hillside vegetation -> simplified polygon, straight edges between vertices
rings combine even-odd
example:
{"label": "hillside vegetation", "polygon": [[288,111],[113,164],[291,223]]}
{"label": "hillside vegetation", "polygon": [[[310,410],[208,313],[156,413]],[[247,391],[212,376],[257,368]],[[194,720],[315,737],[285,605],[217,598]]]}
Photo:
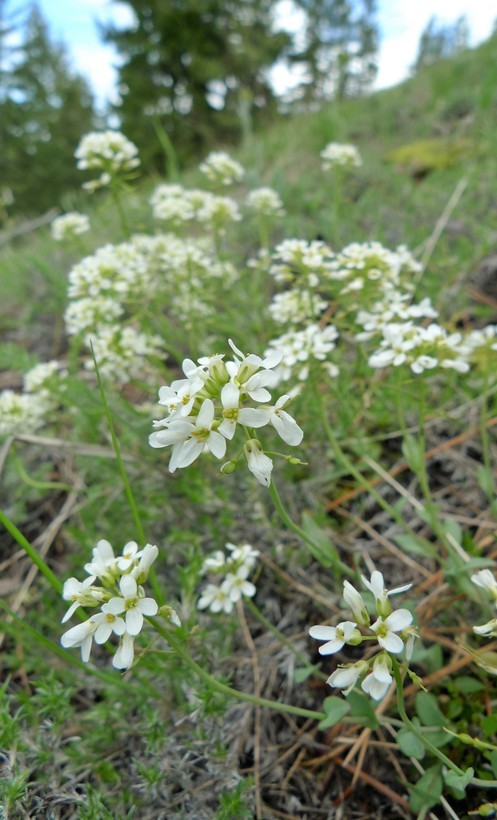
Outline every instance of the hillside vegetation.
{"label": "hillside vegetation", "polygon": [[[53,240],[49,226],[10,225],[0,238],[0,473],[2,501],[0,548],[0,800],[6,818],[172,818],[462,817],[491,810],[497,775],[495,691],[497,618],[495,457],[497,322],[497,66],[494,38],[476,49],[432,66],[396,88],[280,120],[234,152],[232,188],[196,167],[163,179],[141,179],[133,160],[111,175],[110,188],[68,195],[64,210],[88,214],[91,229],[62,242]],[[333,142],[356,146],[362,163],[325,169],[319,154]],[[260,187],[273,189],[272,205],[261,206]]]}

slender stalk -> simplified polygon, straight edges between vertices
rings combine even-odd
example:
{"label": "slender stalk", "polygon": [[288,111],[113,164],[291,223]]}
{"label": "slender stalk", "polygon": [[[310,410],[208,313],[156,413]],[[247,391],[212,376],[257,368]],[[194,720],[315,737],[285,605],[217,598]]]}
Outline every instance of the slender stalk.
{"label": "slender stalk", "polygon": [[186,665],[208,684],[226,696],[265,707],[284,713],[320,721],[324,719],[325,714],[260,697],[234,689],[228,685],[221,682],[195,662],[171,632],[163,628],[155,619],[148,619],[158,633],[165,638]]}
{"label": "slender stalk", "polygon": [[126,239],[129,239],[131,233],[128,221],[123,207],[121,198],[118,189],[115,184],[111,184],[110,187],[111,194],[117,210],[122,230],[124,235]]}
{"label": "slender stalk", "polygon": [[59,579],[55,575],[42,558],[8,517],[0,509],[0,522],[30,558],[50,584],[57,592],[60,596],[62,594],[63,586]]}
{"label": "slender stalk", "polygon": [[[134,521],[140,546],[144,546],[147,542],[140,516],[122,458],[119,444],[106,396],[98,365],[93,347],[90,343],[99,388],[102,402],[109,429],[119,471],[124,488],[126,496]],[[153,568],[150,569],[148,581],[149,580],[155,596],[159,605],[164,603],[164,598]]]}
{"label": "slender stalk", "polygon": [[[283,504],[273,480],[272,480],[269,486],[269,492],[275,508],[282,520],[290,530],[296,534],[301,539],[310,546],[312,551],[318,554],[322,551],[321,547],[313,541],[304,530],[297,525],[291,518]],[[345,564],[338,560],[334,560],[333,563],[334,568],[339,568],[342,573],[350,577],[355,577],[355,573]]]}

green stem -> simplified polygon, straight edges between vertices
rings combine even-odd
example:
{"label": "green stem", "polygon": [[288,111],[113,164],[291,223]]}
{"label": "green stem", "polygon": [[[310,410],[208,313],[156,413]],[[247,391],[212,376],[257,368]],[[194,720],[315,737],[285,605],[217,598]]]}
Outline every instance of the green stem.
{"label": "green stem", "polygon": [[121,198],[118,189],[115,184],[111,184],[110,187],[111,194],[114,201],[121,225],[122,230],[126,239],[129,239],[131,233],[127,218],[123,207]]}
{"label": "green stem", "polygon": [[[456,772],[460,777],[466,773],[461,769],[442,752],[431,743],[426,736],[409,718],[405,710],[403,691],[403,682],[400,667],[396,659],[390,656],[392,661],[392,669],[396,685],[397,693],[397,704],[400,717],[405,725],[423,744],[430,752],[449,768]],[[495,788],[497,785],[497,780],[487,780],[479,778],[472,778],[468,785],[473,785],[485,788]]]}
{"label": "green stem", "polygon": [[[124,488],[127,500],[132,514],[136,529],[139,542],[141,547],[145,546],[147,539],[142,525],[140,516],[122,458],[120,448],[106,396],[98,365],[93,347],[90,343],[99,388],[102,402],[109,429],[119,471]],[[164,598],[153,568],[150,569],[148,580],[149,580],[153,591],[159,605],[164,604]]]}
{"label": "green stem", "polygon": [[406,726],[423,744],[427,750],[460,776],[464,775],[464,771],[455,764],[442,752],[437,748],[428,740],[423,732],[411,721],[406,712],[405,708],[403,692],[403,681],[402,676],[398,662],[390,655],[392,662],[392,669],[395,681],[397,693],[397,703],[399,715]]}
{"label": "green stem", "polygon": [[[303,529],[298,526],[291,518],[287,512],[280,497],[273,480],[272,479],[268,489],[275,508],[280,517],[287,527],[308,545],[309,545],[314,554],[318,555],[322,551],[322,547],[314,542]],[[339,568],[341,572],[350,577],[355,577],[355,573],[352,572],[349,567],[339,560],[333,562],[334,567]]]}
{"label": "green stem", "polygon": [[0,510],[0,522],[11,535],[19,545],[25,551],[32,561],[60,596],[64,587],[60,581],[24,536],[3,512],[4,511]]}
{"label": "green stem", "polygon": [[325,410],[321,395],[318,401],[320,401],[322,422],[326,433],[333,451],[337,459],[356,480],[358,484],[368,491],[382,509],[389,513],[393,520],[407,532],[412,531],[399,511],[389,504],[359,470],[343,450],[335,436],[326,416]]}
{"label": "green stem", "polygon": [[297,716],[320,721],[326,717],[323,713],[281,703],[237,690],[219,681],[194,661],[176,638],[153,619],[149,619],[152,625],[161,636],[165,638],[179,656],[200,678],[226,696],[272,709],[276,711]]}

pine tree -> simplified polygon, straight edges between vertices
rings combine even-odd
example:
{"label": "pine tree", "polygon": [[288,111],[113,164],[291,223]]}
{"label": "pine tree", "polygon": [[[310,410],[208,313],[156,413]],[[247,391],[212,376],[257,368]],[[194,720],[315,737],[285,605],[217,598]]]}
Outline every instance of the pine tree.
{"label": "pine tree", "polygon": [[436,16],[432,16],[421,35],[418,50],[416,61],[412,69],[414,74],[424,67],[446,58],[454,56],[467,48],[469,39],[469,29],[466,17],[461,16],[452,24],[445,24],[438,21]]}
{"label": "pine tree", "polygon": [[292,62],[305,70],[306,78],[300,90],[300,97],[306,103],[322,102],[334,98],[341,98],[363,94],[370,88],[377,72],[378,30],[376,19],[376,0],[294,0],[305,14],[304,46],[293,54]]}
{"label": "pine tree", "polygon": [[127,0],[135,15],[135,24],[123,29],[107,28],[104,33],[106,39],[115,45],[123,60],[120,70],[121,103],[117,109],[125,134],[139,146],[143,163],[163,165],[163,157],[154,133],[154,121],[164,129],[180,158],[198,155],[213,145],[232,141],[239,138],[248,109],[255,120],[275,109],[275,100],[266,72],[290,45],[289,35],[272,30],[273,0]]}
{"label": "pine tree", "polygon": [[[75,164],[74,152],[83,133],[91,129],[93,124],[92,99],[86,83],[70,69],[68,57],[64,47],[51,41],[46,23],[38,7],[34,3],[28,10],[22,32],[21,44],[2,61],[2,90],[0,98],[0,138],[2,149],[0,153],[0,179],[13,193],[16,210],[25,213],[38,212],[59,204],[64,192],[80,186],[81,180]],[[4,47],[8,37],[0,37]]]}

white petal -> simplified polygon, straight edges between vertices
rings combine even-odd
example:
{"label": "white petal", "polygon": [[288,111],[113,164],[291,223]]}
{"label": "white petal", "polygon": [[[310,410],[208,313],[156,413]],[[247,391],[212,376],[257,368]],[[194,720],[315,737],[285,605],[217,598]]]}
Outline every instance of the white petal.
{"label": "white petal", "polygon": [[137,607],[128,610],[126,614],[126,630],[129,634],[134,636],[138,634],[141,630],[143,625],[143,616]]}
{"label": "white petal", "polygon": [[120,590],[124,597],[125,598],[129,598],[137,596],[137,585],[136,581],[132,575],[128,574],[123,576],[122,577],[120,583]]}
{"label": "white petal", "polygon": [[209,428],[214,418],[215,411],[213,402],[209,399],[205,399],[200,409],[196,422],[196,428]]}
{"label": "white petal", "polygon": [[406,609],[400,609],[392,612],[385,620],[385,624],[387,625],[388,629],[396,632],[405,628],[411,624],[413,620],[413,617],[410,611]]}
{"label": "white petal", "polygon": [[336,627],[321,625],[312,626],[309,630],[309,635],[314,638],[318,640],[323,640],[327,641],[333,639],[336,634]]}
{"label": "white petal", "polygon": [[270,411],[258,408],[243,408],[239,410],[238,419],[239,423],[249,427],[257,428],[265,426],[269,422],[270,416]]}
{"label": "white petal", "polygon": [[403,650],[404,647],[403,642],[399,636],[392,632],[390,632],[384,637],[378,636],[378,642],[385,650],[394,654],[400,654]]}
{"label": "white petal", "polygon": [[114,667],[120,669],[126,669],[132,666],[134,656],[134,645],[132,636],[127,633],[124,633],[118,648],[115,654],[112,662]]}
{"label": "white petal", "polygon": [[318,651],[322,655],[326,655],[335,653],[339,651],[343,648],[344,644],[344,640],[339,638],[335,638],[334,640],[331,640],[319,647]]}
{"label": "white petal", "polygon": [[158,609],[158,605],[156,601],[150,597],[146,597],[139,600],[138,605],[139,610],[146,616],[153,616],[157,613]]}
{"label": "white petal", "polygon": [[229,382],[224,385],[221,391],[221,398],[222,404],[224,409],[230,409],[237,408],[239,404],[239,390],[233,382]]}
{"label": "white petal", "polygon": [[273,414],[270,419],[271,423],[285,443],[295,447],[300,444],[303,438],[303,431],[291,416],[285,411],[279,411],[279,414]]}
{"label": "white petal", "polygon": [[219,459],[223,458],[226,452],[226,439],[219,432],[213,431],[210,434],[207,444],[210,451],[215,457]]}
{"label": "white petal", "polygon": [[178,468],[183,468],[189,466],[202,452],[204,448],[204,443],[194,439],[189,439],[188,441],[178,445],[173,449],[169,465],[169,471],[173,472]]}

